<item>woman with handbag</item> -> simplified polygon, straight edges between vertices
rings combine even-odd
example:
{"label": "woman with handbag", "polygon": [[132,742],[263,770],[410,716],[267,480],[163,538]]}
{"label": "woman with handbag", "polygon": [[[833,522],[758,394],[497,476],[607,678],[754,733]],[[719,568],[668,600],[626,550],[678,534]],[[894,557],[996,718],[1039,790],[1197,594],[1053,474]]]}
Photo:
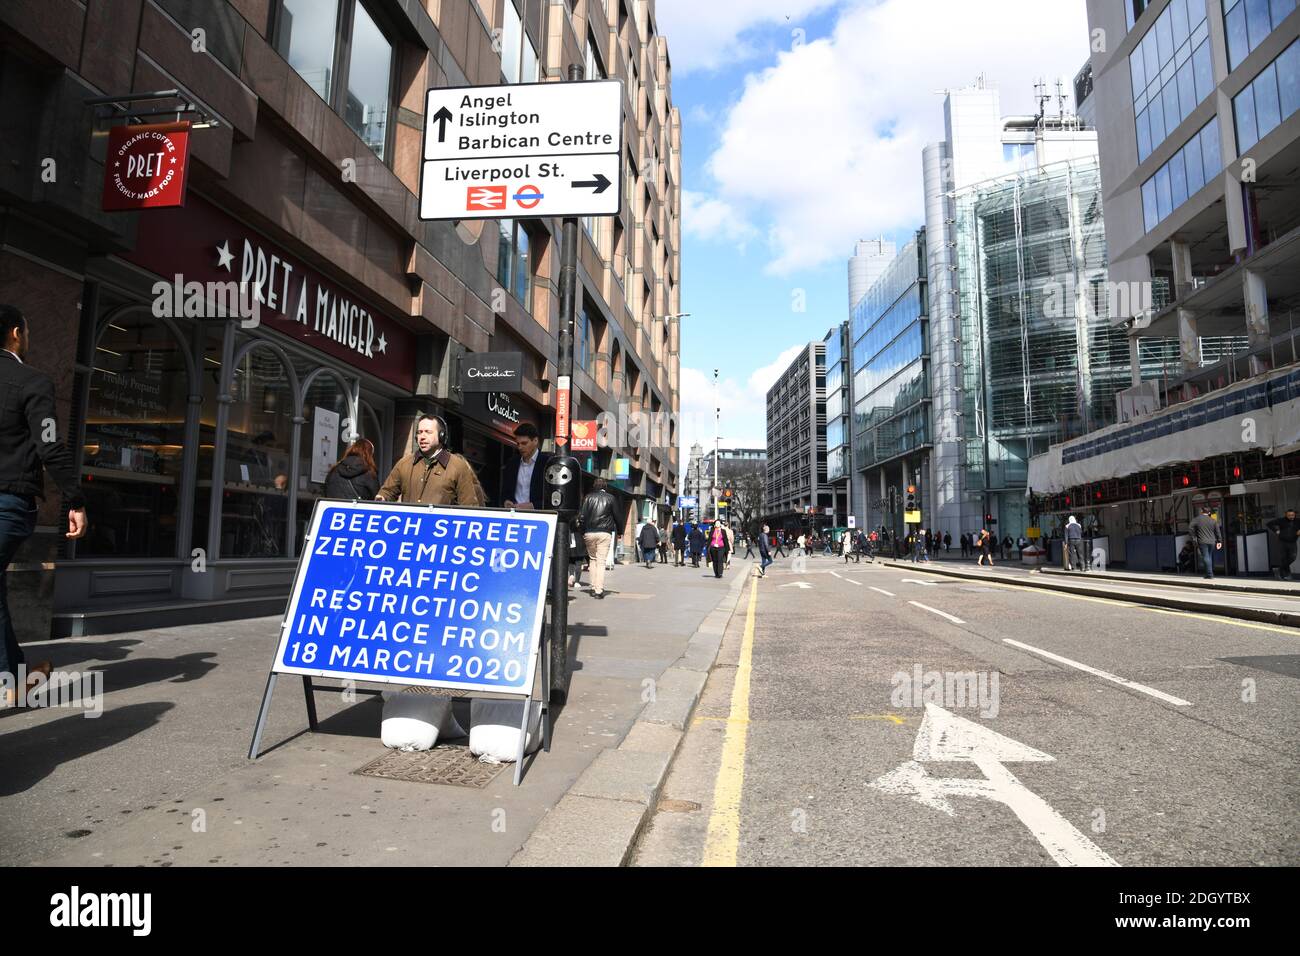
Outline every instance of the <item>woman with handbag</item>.
{"label": "woman with handbag", "polygon": [[327,498],[370,501],[374,500],[380,487],[374,455],[374,445],[366,438],[357,438],[347,449],[341,459],[330,469],[325,482]]}

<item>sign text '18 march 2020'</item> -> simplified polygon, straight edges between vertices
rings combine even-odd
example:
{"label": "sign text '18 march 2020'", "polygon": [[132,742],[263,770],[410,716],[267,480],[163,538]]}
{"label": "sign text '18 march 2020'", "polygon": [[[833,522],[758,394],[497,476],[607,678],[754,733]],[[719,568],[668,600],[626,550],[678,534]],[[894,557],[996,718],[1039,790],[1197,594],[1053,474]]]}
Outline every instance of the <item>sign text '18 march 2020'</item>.
{"label": "sign text '18 march 2020'", "polygon": [[555,528],[555,515],[455,509],[438,510],[375,502],[338,503],[318,506],[299,569],[274,667],[274,671],[375,681],[519,693],[530,692]]}

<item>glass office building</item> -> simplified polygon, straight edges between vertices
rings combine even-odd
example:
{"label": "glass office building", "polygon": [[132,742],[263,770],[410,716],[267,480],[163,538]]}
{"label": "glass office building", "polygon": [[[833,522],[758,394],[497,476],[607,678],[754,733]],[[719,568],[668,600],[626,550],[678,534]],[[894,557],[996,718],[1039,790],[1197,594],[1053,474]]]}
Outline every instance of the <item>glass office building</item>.
{"label": "glass office building", "polygon": [[928,358],[925,230],[921,230],[901,251],[853,309],[851,324],[854,411],[853,418],[853,467],[863,474],[867,525],[894,527],[902,518],[897,508],[888,505],[890,487],[895,488],[895,504],[901,500],[901,489],[926,468],[925,454],[931,443]]}
{"label": "glass office building", "polygon": [[1026,488],[1028,459],[1054,443],[1115,421],[1115,393],[1131,385],[1131,369],[1125,330],[1110,326],[1106,247],[1097,160],[1093,158],[1065,162],[984,182],[957,195],[957,261],[963,280],[960,291],[962,408],[961,419],[963,487],[984,497],[984,511],[999,516],[1003,528],[1027,528]]}

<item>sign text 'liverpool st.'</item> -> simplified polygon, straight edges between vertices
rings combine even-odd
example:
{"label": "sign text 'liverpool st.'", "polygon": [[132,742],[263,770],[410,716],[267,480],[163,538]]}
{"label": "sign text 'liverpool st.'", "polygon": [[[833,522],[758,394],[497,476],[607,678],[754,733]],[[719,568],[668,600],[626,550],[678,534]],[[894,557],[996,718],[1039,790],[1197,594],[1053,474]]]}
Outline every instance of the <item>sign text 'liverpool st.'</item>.
{"label": "sign text 'liverpool st.'", "polygon": [[617,215],[620,204],[620,159],[622,144],[622,83],[616,79],[584,82],[519,84],[501,86],[434,88],[427,93],[420,203],[422,220],[518,217]]}

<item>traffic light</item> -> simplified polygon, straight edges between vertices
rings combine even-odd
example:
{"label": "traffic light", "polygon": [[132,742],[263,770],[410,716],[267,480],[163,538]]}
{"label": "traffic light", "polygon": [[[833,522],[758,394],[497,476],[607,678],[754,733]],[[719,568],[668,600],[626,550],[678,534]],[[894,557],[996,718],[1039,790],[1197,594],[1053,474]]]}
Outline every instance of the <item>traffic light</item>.
{"label": "traffic light", "polygon": [[905,511],[913,511],[917,510],[916,495],[916,485],[908,485],[906,490]]}

